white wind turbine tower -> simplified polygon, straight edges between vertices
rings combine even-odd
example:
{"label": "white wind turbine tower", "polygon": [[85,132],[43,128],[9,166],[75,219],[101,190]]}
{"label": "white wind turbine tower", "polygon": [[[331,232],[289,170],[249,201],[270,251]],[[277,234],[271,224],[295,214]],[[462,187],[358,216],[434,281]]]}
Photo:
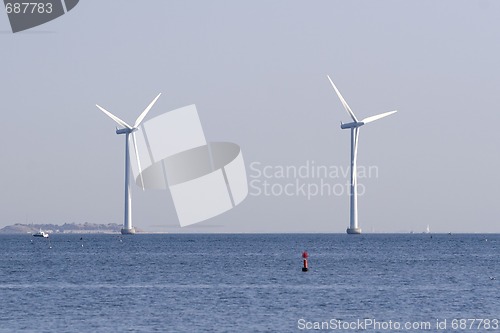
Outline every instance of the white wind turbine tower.
{"label": "white wind turbine tower", "polygon": [[125,199],[124,224],[121,230],[121,234],[135,234],[135,228],[132,227],[131,200],[130,179],[130,165],[129,142],[130,133],[132,135],[133,145],[140,173],[142,178],[141,168],[137,146],[135,133],[142,122],[161,94],[160,92],[156,97],[139,116],[136,120],[133,126],[131,126],[119,118],[109,112],[100,106],[96,104],[98,108],[123,128],[116,129],[116,134],[125,134]]}
{"label": "white wind turbine tower", "polygon": [[351,117],[353,121],[345,124],[341,122],[341,129],[351,129],[351,167],[350,190],[350,224],[346,231],[349,234],[361,234],[361,229],[358,224],[357,201],[357,154],[359,131],[360,127],[366,124],[390,115],[398,111],[392,111],[369,117],[359,121],[350,108],[329,76],[327,76],[330,82],[344,107]]}

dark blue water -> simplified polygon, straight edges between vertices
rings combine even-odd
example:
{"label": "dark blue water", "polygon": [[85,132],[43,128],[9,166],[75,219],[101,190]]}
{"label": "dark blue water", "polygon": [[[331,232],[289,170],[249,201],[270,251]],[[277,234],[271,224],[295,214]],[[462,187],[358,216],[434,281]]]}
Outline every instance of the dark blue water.
{"label": "dark blue water", "polygon": [[[113,235],[54,235],[49,239],[35,239],[30,236],[0,236],[0,332],[294,332],[318,322],[334,323],[332,319],[348,322],[367,319],[398,322],[430,322],[433,328],[426,331],[436,332],[436,320],[447,320],[446,331],[452,331],[451,320],[465,318],[500,319],[500,256],[500,235],[366,235],[357,236],[314,234],[243,235],[222,234],[192,235],[139,235],[124,237]],[[310,271],[306,273],[301,272],[303,250],[308,250]],[[370,327],[358,327],[350,331],[399,331]]]}

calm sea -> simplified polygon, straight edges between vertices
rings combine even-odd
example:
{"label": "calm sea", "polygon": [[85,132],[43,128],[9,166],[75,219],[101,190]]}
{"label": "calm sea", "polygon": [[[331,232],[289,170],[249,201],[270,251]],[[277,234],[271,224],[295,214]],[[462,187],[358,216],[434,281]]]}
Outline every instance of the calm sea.
{"label": "calm sea", "polygon": [[[122,237],[117,235],[52,235],[47,239],[36,239],[28,235],[0,235],[0,332],[299,332],[321,324],[324,331],[351,332],[440,331],[488,331],[484,321],[468,321],[466,329],[460,329],[458,319],[490,320],[490,331],[500,331],[494,320],[500,320],[500,235],[433,235],[423,234],[393,235],[371,234],[356,236],[329,234],[253,234],[139,235]],[[309,272],[301,273],[303,249],[309,252]],[[371,321],[379,326],[362,326]],[[413,325],[408,331],[402,326]]]}

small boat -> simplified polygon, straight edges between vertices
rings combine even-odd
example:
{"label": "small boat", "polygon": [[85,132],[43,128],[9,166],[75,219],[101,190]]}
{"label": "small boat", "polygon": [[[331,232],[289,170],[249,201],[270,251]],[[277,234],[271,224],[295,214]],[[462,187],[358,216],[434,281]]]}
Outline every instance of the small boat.
{"label": "small boat", "polygon": [[48,235],[50,234],[46,233],[40,229],[40,231],[33,234],[33,237],[40,237],[47,238],[50,236]]}

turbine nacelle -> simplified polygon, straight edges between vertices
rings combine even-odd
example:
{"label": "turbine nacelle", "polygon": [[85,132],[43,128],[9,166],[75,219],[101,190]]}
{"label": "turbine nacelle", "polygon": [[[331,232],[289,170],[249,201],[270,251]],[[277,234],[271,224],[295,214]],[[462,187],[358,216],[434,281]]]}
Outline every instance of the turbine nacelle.
{"label": "turbine nacelle", "polygon": [[366,123],[362,122],[355,122],[345,123],[345,124],[341,122],[341,129],[350,129],[360,127],[364,125]]}
{"label": "turbine nacelle", "polygon": [[138,130],[138,127],[133,127],[135,128],[119,128],[121,129],[117,128],[116,130],[116,134],[129,134],[134,132]]}
{"label": "turbine nacelle", "polygon": [[131,133],[136,130],[138,129],[136,128],[132,129],[126,128],[122,128],[120,129],[116,129],[116,134],[127,134]]}

